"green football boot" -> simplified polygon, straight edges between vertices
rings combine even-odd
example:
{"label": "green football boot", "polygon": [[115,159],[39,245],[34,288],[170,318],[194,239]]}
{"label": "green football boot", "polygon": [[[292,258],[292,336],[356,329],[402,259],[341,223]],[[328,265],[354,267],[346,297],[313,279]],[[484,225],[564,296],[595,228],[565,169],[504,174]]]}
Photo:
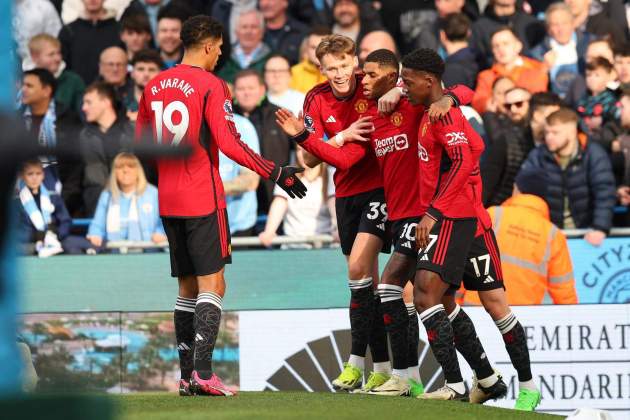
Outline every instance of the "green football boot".
{"label": "green football boot", "polygon": [[352,391],[357,388],[361,387],[362,382],[363,374],[362,370],[353,366],[348,363],[344,363],[344,368],[340,375],[335,379],[334,379],[332,383],[335,390],[339,390]]}
{"label": "green football boot", "polygon": [[533,411],[539,404],[541,400],[541,394],[539,390],[520,389],[518,396],[515,406],[515,410],[528,411]]}

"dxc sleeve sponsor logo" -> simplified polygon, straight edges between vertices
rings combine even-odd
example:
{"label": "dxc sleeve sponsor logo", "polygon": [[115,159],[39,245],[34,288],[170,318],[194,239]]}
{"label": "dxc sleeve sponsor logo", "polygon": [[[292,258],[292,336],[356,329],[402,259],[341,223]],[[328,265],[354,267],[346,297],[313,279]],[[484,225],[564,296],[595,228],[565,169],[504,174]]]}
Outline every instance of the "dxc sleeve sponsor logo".
{"label": "dxc sleeve sponsor logo", "polygon": [[464,132],[452,132],[446,134],[447,142],[448,146],[454,146],[460,144],[468,144],[468,140],[466,137]]}

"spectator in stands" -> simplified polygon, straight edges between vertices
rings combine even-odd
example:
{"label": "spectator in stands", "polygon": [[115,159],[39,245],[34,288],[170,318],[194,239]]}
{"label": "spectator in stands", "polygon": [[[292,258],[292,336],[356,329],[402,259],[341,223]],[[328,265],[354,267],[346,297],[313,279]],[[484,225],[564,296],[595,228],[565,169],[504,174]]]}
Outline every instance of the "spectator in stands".
{"label": "spectator in stands", "polygon": [[[623,131],[615,141],[616,143],[614,147],[620,155],[619,163],[619,169],[615,171],[617,175],[617,197],[621,206],[630,207],[630,89],[627,85],[623,88],[620,101],[621,107],[621,114],[620,118]],[[627,212],[621,224],[624,226],[629,226],[630,216]]]}
{"label": "spectator in stands", "polygon": [[[220,152],[219,157],[219,169],[225,193],[230,232],[232,237],[256,236],[255,227],[257,216],[257,201],[256,192],[261,178],[254,172],[238,164]],[[248,119],[238,114],[233,114],[236,128],[242,139],[254,152],[260,153],[259,139],[255,128]]]}
{"label": "spectator in stands", "polygon": [[490,118],[489,114],[484,115],[486,133],[492,146],[488,150],[481,165],[483,185],[483,201],[486,206],[499,205],[511,196],[515,178],[522,164],[534,146],[529,124],[529,102],[531,95],[527,90],[516,87],[507,91],[505,95],[505,105],[508,111],[507,115],[495,114],[496,118]]}
{"label": "spectator in stands", "polygon": [[365,60],[370,53],[378,49],[385,49],[393,52],[398,56],[398,50],[395,42],[391,35],[387,32],[382,30],[377,30],[368,33],[364,36],[359,46],[359,51],[358,55],[359,61],[359,66],[362,67]]}
{"label": "spectator in stands", "polygon": [[124,18],[121,22],[121,32],[120,37],[126,48],[128,61],[132,62],[134,55],[140,51],[147,49],[151,46],[152,36],[151,27],[148,18],[142,14],[133,14]]}
{"label": "spectator in stands", "polygon": [[61,45],[58,39],[50,35],[41,33],[35,36],[29,41],[29,50],[34,67],[39,68],[43,68],[51,72],[56,78],[55,100],[66,107],[70,108],[78,114],[80,112],[85,85],[80,76],[76,73],[66,68],[66,63],[62,60],[61,51]]}
{"label": "spectator in stands", "polygon": [[[52,0],[53,3],[60,2],[62,3],[60,13],[63,23],[67,24],[72,22],[83,15],[85,12],[85,8],[83,0]],[[130,3],[130,0],[104,0],[104,8],[112,13],[118,21],[120,20],[123,13]]]}
{"label": "spectator in stands", "polygon": [[560,2],[551,4],[548,8],[545,16],[547,31],[547,35],[542,43],[533,48],[530,52],[530,56],[545,63],[549,73],[551,90],[564,99],[574,79],[585,71],[585,55],[588,42],[593,38],[590,34],[574,29],[572,10],[565,3]]}
{"label": "spectator in stands", "polygon": [[[500,250],[504,281],[509,305],[536,305],[542,303],[547,293],[554,304],[577,304],[578,300],[573,273],[573,268],[566,238],[563,232],[550,222],[549,208],[542,197],[546,197],[547,182],[546,175],[538,170],[523,170],[516,179],[512,196],[498,207],[491,207],[489,211]],[[463,300],[465,304],[480,304],[478,293],[462,290],[465,294]]]}
{"label": "spectator in stands", "polygon": [[309,33],[306,39],[306,58],[303,58],[300,63],[292,66],[291,70],[292,78],[290,86],[293,89],[303,93],[306,93],[317,84],[325,82],[327,80],[325,76],[321,74],[319,62],[315,54],[316,49],[323,37],[330,34],[330,29],[320,26],[315,26]]}
{"label": "spectator in stands", "polygon": [[590,229],[583,239],[595,246],[601,245],[612,225],[612,213],[615,202],[615,182],[608,156],[598,143],[586,142],[586,137],[582,134],[578,134],[578,116],[574,111],[567,108],[562,108],[547,117],[545,129],[545,143],[532,150],[523,165],[521,170],[539,170],[547,174],[547,189],[545,200],[549,206],[552,222],[562,229],[581,228]]}
{"label": "spectator in stands", "polygon": [[223,42],[232,45],[238,42],[236,35],[236,29],[239,17],[241,13],[251,10],[256,8],[258,0],[241,0],[237,1],[231,0],[215,0],[211,12],[212,17],[221,22],[224,26],[225,32]]}
{"label": "spectator in stands", "polygon": [[186,1],[170,0],[132,0],[123,13],[121,20],[123,20],[132,15],[141,15],[146,16],[149,21],[151,28],[153,39],[157,39],[158,25],[158,16],[161,9],[165,6],[171,3],[176,3],[181,8],[186,8],[187,14],[188,12]]}
{"label": "spectator in stands", "polygon": [[236,29],[236,34],[238,41],[232,50],[232,54],[218,73],[217,75],[229,83],[234,83],[234,78],[239,71],[246,69],[253,69],[262,74],[265,63],[272,50],[263,42],[264,20],[263,16],[258,10],[250,10],[242,13],[239,17]]}
{"label": "spectator in stands", "polygon": [[183,55],[183,51],[182,42],[180,37],[180,33],[183,22],[188,18],[188,11],[175,3],[171,4],[169,3],[159,10],[157,21],[157,31],[156,40],[164,65],[165,69],[171,68],[180,62]]}
{"label": "spectator in stands", "polygon": [[280,188],[273,188],[273,201],[270,206],[264,231],[258,235],[263,246],[270,247],[279,227],[282,223],[284,234],[289,237],[301,237],[322,234],[329,234],[331,230],[331,224],[326,203],[327,179],[327,172],[325,163],[311,168],[307,167],[304,162],[304,150],[298,147],[296,154],[298,166],[305,168],[304,172],[297,175],[307,187],[309,191],[302,200],[290,200],[287,194]]}
{"label": "spectator in stands", "polygon": [[[279,108],[268,101],[265,96],[266,92],[264,81],[258,72],[253,69],[240,71],[236,76],[234,83],[234,93],[235,103],[234,112],[247,117],[256,129],[260,144],[260,152],[262,156],[281,165],[286,165],[290,159],[291,143],[284,132],[278,127],[275,121],[275,113]],[[274,183],[265,179],[260,184],[257,193],[259,214],[267,214],[273,195]]]}
{"label": "spectator in stands", "polygon": [[128,61],[126,52],[121,47],[113,46],[102,51],[99,61],[99,74],[101,79],[115,88],[119,98],[124,98],[129,90],[133,88],[133,83],[131,79],[127,77],[127,71]]}
{"label": "spectator in stands", "polygon": [[135,155],[123,152],[116,155],[113,161],[111,172],[105,189],[100,194],[94,216],[88,228],[87,238],[95,248],[102,249],[107,242],[127,240],[134,241],[152,242],[156,244],[162,243],[167,240],[159,215],[158,196],[157,188],[147,182],[142,166]]}
{"label": "spectator in stands", "polygon": [[485,111],[491,96],[493,82],[500,76],[505,76],[511,78],[517,86],[527,89],[532,93],[547,91],[548,77],[543,63],[521,55],[523,45],[511,28],[505,27],[496,31],[491,37],[492,47],[495,62],[490,69],[480,72],[477,79],[477,84],[472,104],[475,109],[481,113]]}
{"label": "spectator in stands", "polygon": [[614,53],[614,64],[615,70],[617,74],[618,80],[622,85],[630,83],[630,43],[626,42],[617,48]]}
{"label": "spectator in stands", "polygon": [[616,80],[616,75],[612,63],[606,59],[601,57],[597,57],[587,63],[586,72],[586,84],[588,91],[578,103],[577,111],[581,119],[580,124],[580,128],[588,135],[592,135],[601,131],[602,126],[609,121],[618,121],[620,112],[617,100],[617,94],[607,87]]}
{"label": "spectator in stands", "polygon": [[264,73],[264,79],[267,89],[267,98],[273,104],[289,110],[297,116],[302,110],[304,99],[304,94],[290,88],[291,74],[289,61],[283,55],[271,55],[265,64]]}
{"label": "spectator in stands", "polygon": [[18,184],[19,192],[17,200],[19,212],[19,235],[21,244],[32,244],[32,248],[27,252],[37,254],[41,257],[47,257],[64,252],[62,243],[69,235],[71,224],[71,219],[61,197],[45,187],[44,182],[44,168],[39,160],[27,161],[23,166]]}
{"label": "spectator in stands", "polygon": [[440,20],[440,29],[439,34],[440,42],[444,49],[446,54],[445,63],[445,71],[442,78],[446,86],[451,86],[457,84],[462,84],[467,86],[472,89],[475,89],[476,81],[479,70],[475,55],[469,46],[470,28],[470,21],[466,15],[462,13],[454,13],[446,16]]}
{"label": "spectator in stands", "polygon": [[[444,19],[451,14],[462,14],[462,12],[465,2],[464,0],[435,0],[435,9],[437,12],[437,18],[430,23],[422,27],[416,39],[416,48],[429,48],[435,50],[444,58],[446,57],[447,53],[441,41],[440,32]],[[468,20],[468,31],[470,28],[470,21]]]}
{"label": "spectator in stands", "polygon": [[372,31],[377,30],[382,28],[379,19],[372,19],[369,20],[362,18],[360,5],[358,0],[334,0],[333,5],[333,10],[334,22],[332,26],[332,33],[346,36],[352,39],[356,45],[359,45],[364,35]]}
{"label": "spectator in stands", "polygon": [[83,110],[87,124],[80,133],[79,140],[85,166],[83,180],[83,198],[86,216],[90,217],[94,214],[99,196],[106,184],[110,173],[110,167],[115,156],[127,145],[133,141],[133,128],[125,114],[120,112],[120,105],[113,87],[105,82],[95,82],[86,88],[83,104]]}
{"label": "spectator in stands", "polygon": [[[33,137],[37,138],[39,144],[50,146],[60,145],[70,149],[76,148],[76,138],[81,124],[78,115],[68,106],[54,100],[56,85],[56,81],[53,75],[48,70],[37,68],[23,73],[22,86],[22,98],[21,115],[27,130]],[[51,193],[62,194],[70,210],[74,212],[80,204],[80,188],[81,167],[74,162],[63,159],[58,160],[52,156],[41,157],[45,170],[45,177],[46,187]]]}
{"label": "spectator in stands", "polygon": [[124,105],[127,112],[127,116],[132,122],[136,121],[138,110],[138,105],[146,84],[162,70],[163,64],[159,53],[154,50],[142,50],[136,53],[131,63],[132,65],[131,79],[133,84],[124,97]]}
{"label": "spectator in stands", "polygon": [[530,127],[535,147],[536,146],[544,143],[544,129],[547,117],[552,113],[558,110],[564,104],[557,94],[550,92],[541,92],[532,95],[529,102],[530,116]]}
{"label": "spectator in stands", "polygon": [[12,31],[13,37],[17,45],[17,52],[23,63],[28,63],[30,59],[28,43],[35,35],[44,33],[56,37],[61,29],[61,22],[57,13],[50,1],[44,0],[15,0],[13,8]]}
{"label": "spectator in stands", "polygon": [[299,62],[299,48],[303,38],[307,35],[308,29],[306,25],[287,14],[288,4],[288,0],[259,0],[258,6],[265,20],[264,36],[263,41],[270,47],[272,51],[280,52],[286,56],[293,65]]}
{"label": "spectator in stands", "polygon": [[432,1],[387,0],[380,2],[380,14],[385,28],[393,37],[402,55],[406,54],[417,48],[417,40],[422,28],[429,27],[437,20],[437,14]]}
{"label": "spectator in stands", "polygon": [[83,0],[85,7],[85,15],[62,28],[58,37],[61,43],[63,58],[69,68],[79,74],[85,83],[92,83],[98,75],[98,64],[100,55],[103,50],[111,46],[118,45],[120,41],[120,27],[113,14],[107,11],[103,6],[103,0]]}
{"label": "spectator in stands", "polygon": [[[613,9],[608,6],[615,2],[596,2],[597,7],[590,7],[594,6],[592,0],[565,0],[565,2],[570,8],[574,18],[574,26],[576,30],[590,33],[596,36],[610,36],[615,45],[625,42],[628,22],[625,19],[625,10],[621,9],[622,11],[615,16]],[[618,19],[625,21],[621,23]]]}
{"label": "spectator in stands", "polygon": [[508,27],[512,28],[515,38],[519,40],[523,51],[527,51],[542,41],[545,35],[545,30],[544,25],[532,16],[518,9],[517,0],[491,0],[483,16],[478,19],[472,26],[472,30],[471,47],[479,54],[479,58],[485,66],[490,66],[494,55],[496,65],[496,56],[494,53],[495,48],[492,44],[493,35],[501,28]]}
{"label": "spectator in stands", "polygon": [[492,92],[491,96],[488,101],[486,108],[486,113],[495,113],[500,114],[507,115],[507,109],[505,105],[505,93],[516,86],[512,80],[507,77],[501,76],[494,81],[492,85]]}

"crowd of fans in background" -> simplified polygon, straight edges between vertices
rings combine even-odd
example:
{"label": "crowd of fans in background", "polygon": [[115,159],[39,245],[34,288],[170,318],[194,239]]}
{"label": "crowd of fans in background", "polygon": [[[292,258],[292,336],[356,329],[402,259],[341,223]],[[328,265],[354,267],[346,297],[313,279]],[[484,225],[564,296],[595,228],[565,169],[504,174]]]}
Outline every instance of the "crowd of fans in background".
{"label": "crowd of fans in background", "polygon": [[[464,112],[487,143],[482,165],[485,205],[499,205],[511,197],[515,180],[521,170],[545,173],[545,187],[539,194],[549,207],[549,220],[559,228],[588,228],[585,240],[599,246],[613,226],[630,225],[630,58],[629,27],[630,5],[620,0],[530,0],[492,0],[486,5],[473,0],[440,0],[420,2],[393,0],[15,0],[13,24],[20,85],[16,105],[25,128],[43,144],[61,144],[81,151],[82,161],[45,157],[24,166],[16,200],[21,204],[24,242],[35,243],[38,254],[101,252],[106,242],[124,239],[163,242],[165,238],[157,212],[156,175],[151,165],[123,152],[133,138],[134,124],[143,87],[161,70],[177,65],[183,54],[179,34],[183,21],[195,14],[210,14],[225,24],[223,52],[215,73],[229,83],[233,93],[236,127],[249,147],[281,165],[294,162],[304,167],[302,157],[275,122],[274,112],[281,106],[299,114],[306,91],[324,81],[314,51],[323,36],[334,32],[355,39],[360,60],[375,49],[386,48],[403,55],[420,46],[436,49],[446,61],[445,84],[464,84],[476,92],[471,105]],[[269,182],[221,155],[220,168],[225,187],[232,236],[259,236],[261,243],[267,246],[280,231],[289,236],[336,232],[331,168],[323,166],[305,171],[301,178],[310,189],[305,200],[291,201]],[[87,232],[72,227],[72,219],[92,219]]]}

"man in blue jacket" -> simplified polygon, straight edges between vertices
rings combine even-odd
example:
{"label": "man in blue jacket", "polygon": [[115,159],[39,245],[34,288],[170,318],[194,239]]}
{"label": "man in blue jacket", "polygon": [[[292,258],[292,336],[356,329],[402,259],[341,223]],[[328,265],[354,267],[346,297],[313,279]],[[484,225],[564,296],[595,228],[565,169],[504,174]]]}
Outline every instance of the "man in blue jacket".
{"label": "man in blue jacket", "polygon": [[608,155],[602,147],[592,142],[587,143],[584,135],[578,133],[578,116],[572,109],[562,108],[547,116],[545,130],[545,143],[532,150],[523,165],[521,170],[534,168],[542,171],[546,174],[548,185],[545,200],[550,207],[551,221],[562,229],[580,228],[590,229],[583,238],[594,246],[600,246],[612,225],[613,208],[615,204],[615,181]]}

